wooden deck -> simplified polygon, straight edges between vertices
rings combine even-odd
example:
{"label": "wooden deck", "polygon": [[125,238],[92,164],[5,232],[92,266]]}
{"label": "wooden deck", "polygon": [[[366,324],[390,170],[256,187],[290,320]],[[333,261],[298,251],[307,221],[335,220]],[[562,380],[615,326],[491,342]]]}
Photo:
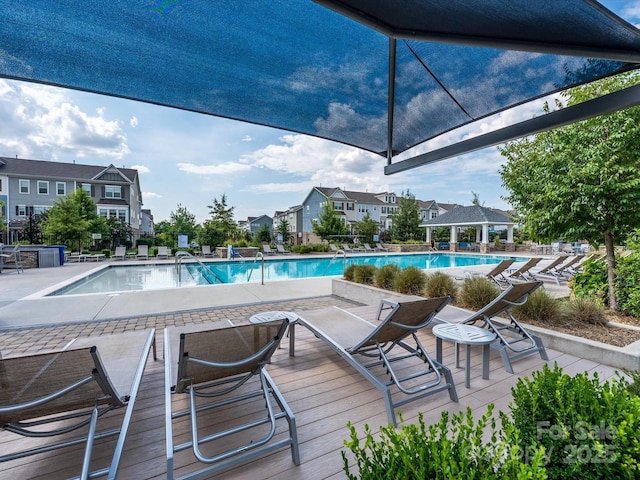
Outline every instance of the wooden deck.
{"label": "wooden deck", "polygon": [[[362,434],[365,423],[375,429],[388,423],[382,398],[378,391],[335,353],[306,329],[298,326],[296,330],[296,356],[291,358],[286,347],[277,351],[268,370],[296,416],[301,458],[300,466],[293,465],[290,450],[286,448],[210,478],[239,479],[266,479],[290,480],[345,479],[340,452],[343,448],[343,441],[348,438],[347,422],[353,423]],[[443,363],[449,366],[453,372],[460,403],[452,403],[446,391],[403,406],[402,413],[405,423],[415,422],[421,411],[428,423],[436,422],[444,409],[457,412],[470,407],[479,415],[485,412],[487,404],[494,403],[497,410],[507,411],[511,396],[510,391],[519,378],[541,368],[545,362],[536,355],[514,362],[514,375],[507,374],[497,352],[492,350],[490,380],[481,379],[481,348],[474,348],[472,360],[471,388],[464,387],[464,370],[454,368],[453,346],[445,341]],[[162,357],[162,330],[158,329],[156,337],[160,359],[149,358],[125,447],[118,478],[142,480],[166,478],[164,407],[164,369]],[[67,478],[78,474],[83,450],[79,447],[62,452],[50,453],[8,462],[0,466],[0,480],[32,479],[37,480]],[[549,363],[557,362],[567,373],[597,372],[602,380],[615,375],[615,369],[551,350]],[[176,457],[176,477],[201,467],[190,452],[183,452],[180,459]],[[24,440],[6,432],[0,432],[0,451],[7,452],[34,440]],[[107,458],[115,441],[99,441],[95,448],[98,460]],[[419,336],[435,357],[435,339],[428,329]],[[108,421],[117,423],[124,412],[116,411]],[[186,436],[186,428],[179,427],[175,434],[180,437]],[[173,404],[184,404],[184,399],[175,398]],[[218,416],[211,423],[225,421]]]}

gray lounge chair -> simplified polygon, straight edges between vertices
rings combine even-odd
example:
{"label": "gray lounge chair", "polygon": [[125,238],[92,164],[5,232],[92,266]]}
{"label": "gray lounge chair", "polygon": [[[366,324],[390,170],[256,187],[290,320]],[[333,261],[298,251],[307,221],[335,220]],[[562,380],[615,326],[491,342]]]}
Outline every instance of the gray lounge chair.
{"label": "gray lounge chair", "polygon": [[159,259],[168,259],[171,254],[167,246],[159,246],[158,249],[156,257]]}
{"label": "gray lounge chair", "polygon": [[202,245],[201,250],[201,255],[204,257],[213,257],[213,254],[211,250],[211,246],[209,245]]}
{"label": "gray lounge chair", "polygon": [[514,262],[515,260],[507,259],[503,260],[499,263],[487,273],[480,273],[473,271],[464,271],[468,278],[477,277],[485,277],[489,279],[495,283],[501,288],[510,284],[504,274],[507,270]]}
{"label": "gray lounge chair", "polygon": [[115,250],[114,254],[112,257],[113,260],[125,260],[126,256],[126,247],[124,246],[117,246]]}
{"label": "gray lounge chair", "polygon": [[284,255],[287,254],[291,254],[291,251],[287,250],[285,250],[282,244],[277,244],[276,246],[277,252]]}
{"label": "gray lounge chair", "polygon": [[276,253],[275,251],[271,249],[270,245],[266,244],[263,244],[262,249],[263,253],[267,255],[276,255]]}
{"label": "gray lounge chair", "polygon": [[507,278],[509,280],[515,279],[519,280],[530,281],[535,281],[536,279],[531,271],[542,259],[542,257],[533,257],[520,267],[516,270],[510,273]]}
{"label": "gray lounge chair", "polygon": [[567,280],[572,273],[571,268],[582,260],[586,256],[583,254],[567,257],[559,257],[559,260],[564,260],[560,262],[555,261],[550,265],[535,274],[539,278],[548,278],[553,279],[559,286],[561,280]]}
{"label": "gray lounge chair", "polygon": [[139,259],[143,259],[148,260],[149,256],[148,255],[148,245],[138,245],[137,250],[136,258]]}
{"label": "gray lounge chair", "polygon": [[[526,328],[514,318],[509,310],[514,306],[524,304],[531,293],[541,286],[542,282],[535,282],[525,282],[512,284],[495,299],[477,312],[472,312],[468,310],[455,307],[448,306],[436,316],[436,321],[442,322],[461,323],[479,326],[487,329],[496,334],[497,342],[492,345],[500,351],[506,371],[513,374],[512,361],[531,354],[539,352],[542,359],[549,360],[541,338],[528,332]],[[503,315],[507,318],[497,318]]]}
{"label": "gray lounge chair", "polygon": [[[149,352],[153,345],[155,356],[154,329],[142,331],[79,339],[63,350],[20,357],[0,359],[0,428],[24,437],[52,438],[52,443],[37,442],[30,449],[24,441],[4,442],[0,462],[7,462],[82,444],[86,448],[79,478],[94,478],[106,475],[110,479],[116,478],[122,451]],[[102,451],[92,456],[95,439],[118,437],[112,454]],[[123,419],[114,427],[115,419],[100,421],[103,417],[112,417],[108,412],[120,408],[124,409]]]}
{"label": "gray lounge chair", "polygon": [[[436,314],[450,301],[448,297],[399,302],[383,300],[378,309],[378,322],[372,323],[352,313],[336,307],[310,311],[297,312],[299,323],[307,328],[333,349],[382,393],[389,422],[396,426],[395,408],[407,403],[445,390],[449,391],[450,400],[457,402],[458,398],[452,376],[449,369],[429,356],[425,348],[416,336],[417,331],[429,325]],[[414,359],[419,369],[410,369],[407,363]],[[394,401],[392,394],[397,388],[402,398]],[[396,362],[402,363],[402,371],[395,369]],[[389,376],[382,379],[378,376],[383,370]]]}
{"label": "gray lounge chair", "polygon": [[383,251],[387,252],[388,250],[389,249],[385,247],[380,243],[376,243],[376,246],[379,251]]}
{"label": "gray lounge chair", "polygon": [[19,273],[24,272],[19,244],[17,244],[10,250],[6,251],[0,248],[0,272],[2,272],[3,268],[14,268],[18,274]]}
{"label": "gray lounge chair", "polygon": [[[203,478],[283,448],[290,447],[293,461],[297,466],[300,462],[295,417],[265,368],[284,334],[289,322],[286,316],[273,322],[236,326],[230,326],[229,322],[165,329],[165,377],[167,478],[171,480],[174,474],[174,456],[182,451],[183,458],[190,449],[195,459],[207,465],[196,471],[183,475],[180,479]],[[189,417],[191,433],[189,441],[174,446],[173,425],[185,416]],[[187,395],[188,409],[173,412],[172,396]],[[224,425],[213,429],[210,423],[212,418],[218,420],[224,419]],[[279,420],[288,423],[288,432],[275,428]],[[239,416],[234,418],[234,408]]]}

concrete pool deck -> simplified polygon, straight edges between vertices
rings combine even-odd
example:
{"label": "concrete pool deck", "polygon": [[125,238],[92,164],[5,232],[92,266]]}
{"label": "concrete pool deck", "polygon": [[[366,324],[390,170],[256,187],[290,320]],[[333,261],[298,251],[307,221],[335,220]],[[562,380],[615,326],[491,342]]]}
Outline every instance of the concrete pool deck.
{"label": "concrete pool deck", "polygon": [[[0,329],[22,328],[67,323],[95,321],[177,312],[224,306],[240,305],[328,296],[332,295],[332,277],[265,282],[265,284],[257,283],[200,286],[130,292],[46,297],[45,294],[112,262],[68,263],[61,267],[25,269],[22,274],[11,270],[4,270],[0,277]],[[462,268],[449,268],[445,271],[453,276],[462,274]],[[490,266],[482,265],[477,267],[464,267],[464,270],[476,269],[480,271],[487,270]],[[143,264],[146,262],[126,261],[117,264]],[[554,287],[546,281],[545,286]],[[296,258],[292,255],[286,258]]]}

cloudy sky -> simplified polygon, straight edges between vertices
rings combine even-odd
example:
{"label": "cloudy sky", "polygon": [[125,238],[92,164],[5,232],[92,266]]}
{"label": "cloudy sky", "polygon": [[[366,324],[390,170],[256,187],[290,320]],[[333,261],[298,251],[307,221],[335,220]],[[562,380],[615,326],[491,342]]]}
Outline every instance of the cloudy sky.
{"label": "cloudy sky", "polygon": [[[209,216],[207,205],[226,194],[229,205],[235,206],[235,220],[272,213],[300,204],[313,186],[340,187],[350,190],[375,192],[394,191],[398,194],[409,190],[419,199],[450,203],[470,204],[474,191],[486,207],[508,208],[498,170],[503,160],[494,147],[392,176],[384,176],[385,159],[351,147],[284,131],[142,103],[57,88],[0,79],[0,156],[102,165],[111,164],[139,169],[144,208],[150,208],[156,221],[166,220],[178,204],[182,204],[202,222]],[[470,130],[453,135],[452,139],[488,131],[513,120],[530,118],[539,111],[539,102],[501,116],[488,119]],[[640,2],[609,1],[604,4],[634,23],[640,23]]]}

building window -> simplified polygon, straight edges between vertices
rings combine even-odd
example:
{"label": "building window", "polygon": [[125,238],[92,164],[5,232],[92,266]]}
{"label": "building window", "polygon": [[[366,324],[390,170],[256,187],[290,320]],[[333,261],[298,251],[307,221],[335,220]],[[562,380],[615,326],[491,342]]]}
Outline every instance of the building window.
{"label": "building window", "polygon": [[49,182],[47,181],[42,181],[38,180],[37,182],[38,194],[43,195],[48,195],[49,193]]}
{"label": "building window", "polygon": [[56,182],[56,192],[58,196],[65,196],[66,194],[66,183],[64,182]]}
{"label": "building window", "polygon": [[438,212],[436,211],[432,212],[431,211],[431,216],[432,220],[433,218],[437,218],[438,214]]}
{"label": "building window", "polygon": [[16,210],[16,215],[19,216],[26,216],[27,214],[27,210],[26,205],[17,205]]}
{"label": "building window", "polygon": [[22,194],[29,194],[30,192],[30,184],[29,180],[21,179],[19,181],[19,192]]}
{"label": "building window", "polygon": [[33,213],[36,215],[40,215],[44,213],[48,210],[48,207],[46,206],[34,206],[33,209]]}
{"label": "building window", "polygon": [[334,209],[337,211],[343,211],[344,207],[342,202],[334,202]]}
{"label": "building window", "polygon": [[126,222],[127,220],[127,209],[123,208],[102,208],[102,207],[98,209],[98,215],[106,219],[117,219]]}
{"label": "building window", "polygon": [[89,196],[93,196],[91,195],[92,191],[91,184],[87,184],[83,183],[81,186],[81,187],[84,191],[88,193]]}
{"label": "building window", "polygon": [[347,210],[349,211],[353,211],[354,209],[354,204],[350,202],[351,203],[347,203]]}
{"label": "building window", "polygon": [[119,186],[106,186],[105,189],[105,197],[108,198],[122,198],[122,188]]}

